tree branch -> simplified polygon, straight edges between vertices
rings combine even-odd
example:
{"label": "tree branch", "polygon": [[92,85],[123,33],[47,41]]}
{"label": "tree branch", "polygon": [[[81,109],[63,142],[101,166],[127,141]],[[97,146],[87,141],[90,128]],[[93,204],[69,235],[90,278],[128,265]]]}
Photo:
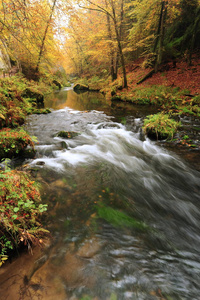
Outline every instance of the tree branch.
{"label": "tree branch", "polygon": [[89,0],[85,0],[88,2],[92,5],[96,6],[98,8],[92,8],[83,6],[79,4],[78,4],[80,8],[86,9],[89,10],[98,11],[108,15],[112,18],[113,21],[114,18],[107,10],[97,4],[96,4]]}

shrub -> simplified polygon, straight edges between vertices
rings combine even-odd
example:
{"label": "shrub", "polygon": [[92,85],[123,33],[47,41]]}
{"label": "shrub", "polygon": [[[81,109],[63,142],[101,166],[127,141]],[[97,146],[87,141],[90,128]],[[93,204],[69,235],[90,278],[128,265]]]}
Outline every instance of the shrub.
{"label": "shrub", "polygon": [[196,96],[195,96],[192,101],[192,105],[196,105],[200,106],[200,95]]}
{"label": "shrub", "polygon": [[[5,128],[7,129],[0,130],[0,142],[1,140],[0,147],[0,160],[4,158],[10,158],[18,156],[23,154],[27,151],[26,150],[30,152],[30,154],[34,153],[34,144],[30,136],[22,129],[13,129]],[[27,146],[31,146],[29,150],[27,150]]]}
{"label": "shrub", "polygon": [[40,194],[36,183],[30,179],[28,175],[24,172],[13,170],[8,170],[4,171],[0,171],[0,213],[1,217],[0,230],[0,266],[7,257],[9,251],[17,248],[21,244],[28,246],[42,242],[40,239],[47,231],[41,228],[38,218],[40,214],[47,210],[47,205],[41,204]]}

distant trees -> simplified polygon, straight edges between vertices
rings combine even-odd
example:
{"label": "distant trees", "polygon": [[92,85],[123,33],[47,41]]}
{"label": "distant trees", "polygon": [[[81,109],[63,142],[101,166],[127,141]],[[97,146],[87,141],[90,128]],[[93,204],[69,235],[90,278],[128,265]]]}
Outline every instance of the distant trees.
{"label": "distant trees", "polygon": [[54,22],[53,15],[56,3],[56,0],[53,0],[52,3],[46,0],[39,1],[33,0],[28,0],[24,1],[18,0],[2,0],[0,3],[0,38],[1,42],[0,46],[3,53],[6,51],[10,59],[11,65],[17,65],[26,76],[32,79],[36,79],[39,71],[47,69],[55,59],[56,54],[58,51],[55,46],[55,37]]}
{"label": "distant trees", "polygon": [[[84,0],[80,2],[80,9],[76,10],[78,21],[73,15],[73,23],[70,16],[69,17],[75,29],[79,31],[79,35],[73,31],[72,35],[68,34],[65,47],[68,49],[77,48],[70,59],[68,55],[72,68],[82,74],[87,73],[100,74],[103,68],[110,75],[112,80],[116,80],[118,73],[118,68],[120,67],[123,80],[123,85],[127,86],[126,70],[125,66],[127,62],[132,61],[141,55],[146,57],[146,64],[152,66],[156,72],[161,63],[167,59],[173,59],[175,63],[176,58],[182,55],[188,55],[188,60],[191,64],[192,52],[200,46],[199,33],[200,35],[200,0],[194,0],[122,0],[118,1],[114,0]],[[80,24],[81,28],[77,29]]]}
{"label": "distant trees", "polygon": [[6,62],[9,69],[13,64],[24,73],[28,78],[37,79],[40,72],[50,72],[58,66],[64,66],[68,73],[87,76],[109,76],[113,82],[120,75],[123,81],[123,87],[127,87],[126,64],[133,61],[141,55],[146,58],[144,65],[151,65],[155,72],[159,69],[160,64],[167,59],[171,59],[175,61],[178,56],[185,55],[190,63],[192,63],[192,54],[194,50],[200,47],[200,0],[58,0],[24,0],[1,0],[0,5],[0,44],[1,56]]}
{"label": "distant trees", "polygon": [[[127,82],[125,64],[125,60],[123,50],[123,43],[122,39],[123,37],[122,32],[124,17],[124,0],[117,1],[111,0],[107,0],[95,1],[86,0],[79,3],[79,7],[83,9],[81,13],[80,9],[76,18],[70,18],[69,29],[70,27],[73,34],[66,39],[66,48],[68,49],[72,48],[72,44],[76,44],[75,49],[79,48],[76,57],[73,54],[73,61],[75,69],[79,72],[81,66],[83,72],[87,70],[89,65],[93,73],[98,73],[98,66],[100,65],[103,70],[111,75],[112,80],[115,80],[117,77],[119,62],[121,63],[123,78],[123,86],[127,88]],[[81,24],[80,28],[78,28],[77,17],[79,20],[79,25]],[[80,33],[77,40],[77,31],[82,32]],[[80,53],[82,54],[80,62]],[[76,35],[74,29],[76,27]],[[78,58],[79,63],[76,62]],[[67,52],[71,54],[71,51]],[[75,33],[76,39],[74,36]]]}
{"label": "distant trees", "polygon": [[157,72],[158,67],[166,56],[174,59],[179,56],[188,51],[191,54],[195,47],[199,47],[199,39],[198,39],[200,27],[199,21],[200,15],[199,11],[200,5],[199,0],[172,0],[168,1],[158,0],[143,0],[139,1],[132,1],[133,6],[129,14],[133,21],[133,25],[129,34],[130,46],[138,47],[141,49],[140,53],[148,54],[152,60],[152,64]]}
{"label": "distant trees", "polygon": [[178,51],[182,54],[187,53],[188,62],[191,64],[192,54],[195,48],[200,48],[200,38],[199,40],[200,32],[200,5],[198,0],[181,0],[179,4],[179,16],[175,20],[174,24],[169,29],[169,33],[167,37],[167,42]]}

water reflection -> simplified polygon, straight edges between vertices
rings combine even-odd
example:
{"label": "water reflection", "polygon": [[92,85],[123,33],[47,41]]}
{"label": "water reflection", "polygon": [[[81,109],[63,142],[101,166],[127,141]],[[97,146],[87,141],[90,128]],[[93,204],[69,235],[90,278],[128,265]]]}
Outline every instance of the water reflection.
{"label": "water reflection", "polygon": [[157,112],[158,108],[151,106],[147,107],[143,106],[135,105],[118,101],[105,100],[104,95],[98,92],[89,92],[89,91],[82,93],[78,94],[74,92],[72,88],[65,88],[60,91],[56,91],[52,96],[52,94],[45,98],[45,107],[50,107],[54,109],[62,109],[66,107],[69,107],[75,110],[84,111],[89,111],[93,110],[102,111],[110,116],[114,116],[117,121],[127,122],[125,116],[133,116],[139,118],[152,113]]}
{"label": "water reflection", "polygon": [[86,92],[78,94],[75,92],[70,88],[65,88],[60,91],[54,93],[53,98],[52,95],[51,95],[45,99],[45,107],[50,107],[54,109],[61,109],[66,107],[66,106],[74,109],[77,110],[83,111],[88,110],[103,110],[110,105],[106,102],[105,101],[103,94],[96,92]]}

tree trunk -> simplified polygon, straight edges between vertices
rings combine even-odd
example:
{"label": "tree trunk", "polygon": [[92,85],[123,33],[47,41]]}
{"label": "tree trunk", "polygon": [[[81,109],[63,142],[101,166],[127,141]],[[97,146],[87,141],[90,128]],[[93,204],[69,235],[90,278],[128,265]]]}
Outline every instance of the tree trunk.
{"label": "tree trunk", "polygon": [[44,49],[45,42],[49,27],[50,23],[52,19],[53,13],[55,8],[56,2],[58,0],[54,0],[53,5],[51,9],[51,12],[48,20],[47,23],[44,34],[40,48],[40,50],[37,63],[35,70],[36,75],[36,77],[39,70],[39,67],[43,53]]}
{"label": "tree trunk", "polygon": [[147,79],[151,77],[155,72],[154,68],[153,70],[152,70],[141,79],[137,82],[137,85],[141,84],[143,82]]}
{"label": "tree trunk", "polygon": [[197,11],[194,25],[193,29],[193,33],[192,35],[190,47],[189,52],[189,66],[193,65],[192,64],[192,54],[194,49],[195,41],[195,40],[197,36],[197,30],[199,26],[200,20],[199,14],[200,12],[200,7]]}
{"label": "tree trunk", "polygon": [[[120,31],[120,27],[118,30],[117,20],[116,16],[114,3],[113,0],[110,0],[109,2],[111,6],[112,12],[112,14],[110,13],[104,8],[99,5],[94,3],[90,0],[87,0],[87,2],[95,6],[97,8],[89,8],[87,9],[99,11],[105,14],[110,16],[113,21],[114,25],[114,28],[116,36],[118,46],[119,54],[121,62],[123,73],[123,78],[124,84],[123,82],[123,87],[127,88],[127,79],[126,75],[125,62],[121,44]],[[123,15],[123,6],[124,0],[120,0],[122,1],[121,6],[121,19]],[[86,7],[79,5],[80,7],[85,8],[87,8]],[[122,22],[121,23],[122,25]]]}
{"label": "tree trunk", "polygon": [[[106,16],[107,20],[107,24],[108,38],[110,40],[109,44],[110,54],[110,74],[113,82],[114,81],[117,79],[118,68],[118,64],[115,64],[116,60],[117,62],[117,57],[115,60],[115,52],[113,48],[113,45],[112,40],[113,40],[111,27],[110,16],[107,12]],[[106,10],[108,9],[108,5],[107,0],[105,0]]]}
{"label": "tree trunk", "polygon": [[[116,80],[117,76],[117,66],[115,69],[114,60],[114,54],[115,54],[114,52],[113,45],[111,41],[112,39],[112,35],[110,21],[110,17],[107,13],[107,23],[108,37],[110,41],[109,43],[110,53],[110,72],[112,80],[112,81]],[[107,2],[106,3],[107,5]]]}
{"label": "tree trunk", "polygon": [[116,35],[117,41],[119,52],[119,54],[121,62],[123,74],[123,87],[126,88],[128,86],[127,83],[126,71],[125,66],[125,62],[123,53],[121,43],[120,35],[120,31],[118,30],[116,17],[114,4],[113,1],[114,0],[111,0],[112,11],[113,15],[113,19],[114,27]]}
{"label": "tree trunk", "polygon": [[158,66],[161,64],[162,60],[163,50],[164,32],[164,26],[167,13],[167,5],[166,7],[167,1],[162,1],[161,5],[161,9],[159,21],[158,27],[157,36],[154,46],[153,52],[155,52],[157,47],[158,46],[156,58],[155,64],[154,69],[155,67],[155,72],[159,71],[158,70]]}

